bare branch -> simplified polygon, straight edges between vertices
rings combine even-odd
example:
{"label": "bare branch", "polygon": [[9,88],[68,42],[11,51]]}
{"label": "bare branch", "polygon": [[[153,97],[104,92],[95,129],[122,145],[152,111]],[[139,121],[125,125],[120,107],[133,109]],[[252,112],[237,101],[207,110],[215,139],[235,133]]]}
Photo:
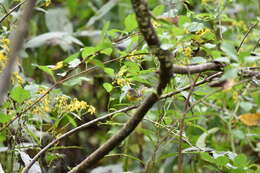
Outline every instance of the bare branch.
{"label": "bare branch", "polygon": [[138,108],[131,119],[128,120],[128,121],[120,131],[109,139],[108,141],[101,146],[84,160],[70,171],[70,173],[80,172],[80,171],[92,166],[100,160],[107,154],[115,147],[121,143],[126,137],[130,135],[153,105],[155,103],[159,100],[159,96],[161,95],[163,90],[166,86],[170,80],[172,74],[171,70],[172,66],[170,59],[173,59],[171,52],[167,51],[161,49],[159,40],[152,25],[150,20],[151,18],[148,8],[148,6],[145,0],[132,0],[132,4],[136,14],[136,17],[138,22],[139,28],[150,49],[152,53],[158,57],[160,64],[159,78],[159,82],[156,89],[157,93],[153,93],[148,96]]}
{"label": "bare branch", "polygon": [[177,65],[173,65],[173,70],[172,68],[173,73],[182,74],[190,74],[199,73],[211,70],[217,71],[221,70],[221,69],[224,65],[220,63],[216,62],[211,62],[213,63],[208,63],[196,65],[183,66]]}
{"label": "bare branch", "polygon": [[127,107],[107,114],[95,119],[83,124],[82,125],[71,130],[57,138],[44,147],[41,151],[37,153],[28,165],[23,169],[22,173],[27,173],[31,167],[43,153],[44,153],[51,147],[56,143],[69,136],[92,125],[97,123],[98,122],[103,121],[107,119],[112,117],[114,114],[122,112],[126,112],[133,109],[137,107],[136,105],[128,107]]}
{"label": "bare branch", "polygon": [[15,65],[17,57],[18,56],[23,44],[24,39],[26,35],[28,28],[28,26],[32,13],[35,2],[35,0],[28,0],[25,4],[24,9],[23,7],[23,12],[19,19],[18,24],[12,32],[11,34],[10,41],[10,51],[8,55],[8,60],[7,65],[1,75],[0,96],[0,106],[3,102],[5,96],[8,90],[9,84],[10,82],[11,74]]}
{"label": "bare branch", "polygon": [[[42,154],[43,154],[51,147],[56,143],[61,140],[83,129],[99,122],[102,121],[106,120],[114,115],[114,114],[122,112],[126,112],[130,110],[134,109],[140,106],[140,104],[139,104],[137,105],[136,105],[124,108],[102,116],[96,119],[90,121],[86,123],[67,132],[53,141],[43,148],[40,152],[36,154],[29,164],[25,167],[22,173],[26,173]],[[158,99],[160,100],[165,99],[172,96],[180,93],[186,90],[188,90],[193,86],[191,85],[184,87],[179,89],[176,91],[163,95]],[[199,82],[196,83],[195,86],[198,86],[211,81],[214,78],[221,75],[222,73],[223,72],[219,72],[217,73],[212,75]]]}
{"label": "bare branch", "polygon": [[26,0],[23,1],[19,3],[8,12],[0,19],[0,23],[2,23],[8,16],[22,5],[25,1]]}

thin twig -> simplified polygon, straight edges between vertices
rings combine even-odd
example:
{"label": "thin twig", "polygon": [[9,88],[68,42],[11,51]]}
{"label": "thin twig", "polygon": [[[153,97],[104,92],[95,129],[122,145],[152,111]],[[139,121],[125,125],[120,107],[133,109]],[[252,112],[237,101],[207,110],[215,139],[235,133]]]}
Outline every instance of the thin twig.
{"label": "thin twig", "polygon": [[251,26],[245,35],[240,44],[238,48],[237,47],[237,51],[238,53],[243,44],[245,40],[248,36],[251,31],[258,25],[258,22],[255,23],[255,24]]}
{"label": "thin twig", "polygon": [[25,3],[26,0],[23,1],[19,3],[8,12],[0,19],[0,23],[1,23],[13,12],[17,9],[24,3]]}
{"label": "thin twig", "polygon": [[54,140],[44,147],[41,151],[37,153],[28,165],[23,169],[22,173],[27,173],[28,171],[31,167],[42,154],[44,153],[51,147],[56,143],[61,140],[73,134],[78,131],[88,127],[98,122],[103,121],[107,119],[112,117],[114,114],[122,112],[126,112],[133,109],[137,107],[136,105],[128,107],[127,107],[102,116],[86,123],[82,124],[82,125],[75,128],[60,136]]}
{"label": "thin twig", "polygon": [[[38,98],[30,105],[21,112],[19,113],[14,117],[6,124],[0,129],[0,133],[2,131],[11,125],[13,122],[19,118],[24,114],[30,110],[44,98],[54,89],[61,84],[71,79],[94,70],[98,68],[97,66],[94,66],[87,69],[76,74],[74,74],[70,76],[65,78],[58,81],[54,84],[48,89]],[[148,54],[146,53],[137,53],[139,54],[131,55],[127,55],[123,57],[116,58],[111,60],[105,61],[104,64],[107,64],[118,60],[121,59],[125,58],[129,56],[141,55]]]}
{"label": "thin twig", "polygon": [[190,105],[189,101],[193,91],[196,85],[196,83],[200,76],[200,73],[199,73],[193,82],[190,88],[189,94],[188,95],[186,99],[184,104],[185,104],[184,112],[185,112],[182,117],[180,121],[180,128],[179,137],[180,141],[179,139],[178,155],[178,172],[181,173],[183,172],[183,161],[182,144],[182,138],[185,126],[184,120],[185,120],[187,110],[188,110],[190,106],[188,105]]}
{"label": "thin twig", "polygon": [[[104,115],[101,117],[88,122],[67,132],[58,138],[53,141],[42,149],[39,153],[37,153],[32,160],[26,167],[28,170],[34,164],[39,157],[43,154],[51,147],[56,143],[61,140],[77,132],[78,131],[90,126],[100,121],[103,121],[111,117],[115,114],[121,112],[126,112],[133,109],[134,109],[141,105],[140,104],[133,106],[124,108],[108,114]],[[158,99],[160,100],[168,98],[180,93],[191,88],[193,86],[191,85],[184,87],[179,89],[176,91],[163,95]],[[205,79],[201,81],[196,83],[196,86],[198,86],[210,81],[217,76],[221,74],[220,72],[208,77]],[[24,171],[23,173],[25,173]]]}

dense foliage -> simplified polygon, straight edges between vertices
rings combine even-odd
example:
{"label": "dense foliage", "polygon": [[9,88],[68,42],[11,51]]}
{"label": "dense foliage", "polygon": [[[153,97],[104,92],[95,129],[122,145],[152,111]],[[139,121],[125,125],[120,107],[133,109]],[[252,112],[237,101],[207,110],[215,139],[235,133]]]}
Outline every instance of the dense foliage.
{"label": "dense foliage", "polygon": [[[41,155],[29,172],[66,172],[78,164],[86,157],[118,132],[133,115],[136,109],[150,93],[154,93],[158,79],[160,62],[146,43],[138,27],[138,23],[130,0],[87,0],[38,0],[33,11],[33,16],[28,27],[28,33],[11,79],[11,86],[0,109],[0,172],[20,172],[41,149],[70,130],[109,113],[108,117],[74,133],[58,142]],[[214,68],[198,72],[175,71],[170,82],[157,103],[153,105],[135,131],[100,161],[94,165],[96,173],[110,169],[114,172],[145,172],[166,173],[177,172],[183,163],[183,172],[192,173],[206,172],[255,173],[260,172],[260,47],[260,28],[259,23],[260,0],[147,0],[152,18],[151,21],[161,43],[161,49],[168,50],[175,55],[172,59],[173,69],[192,67],[196,65],[211,64]],[[15,29],[22,10],[20,6],[0,21],[0,68],[1,74],[7,64],[11,41],[10,34]],[[1,0],[0,16],[4,16],[21,1]]]}

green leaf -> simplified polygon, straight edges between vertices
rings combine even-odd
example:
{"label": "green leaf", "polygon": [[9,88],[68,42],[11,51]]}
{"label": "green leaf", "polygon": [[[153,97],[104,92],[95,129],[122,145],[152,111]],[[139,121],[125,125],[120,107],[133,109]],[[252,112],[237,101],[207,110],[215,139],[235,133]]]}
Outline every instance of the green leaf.
{"label": "green leaf", "polygon": [[70,80],[63,83],[65,86],[73,86],[78,84],[81,85],[82,83],[82,81],[91,81],[91,79],[86,77],[77,77],[79,78],[75,78]]}
{"label": "green leaf", "polygon": [[236,60],[238,60],[237,57],[237,52],[234,46],[231,42],[223,41],[220,48],[224,53],[225,51],[225,54],[234,60],[238,61]]}
{"label": "green leaf", "polygon": [[133,14],[131,14],[127,16],[124,21],[125,29],[127,32],[130,32],[137,28],[137,24],[135,15]]}
{"label": "green leaf", "polygon": [[103,62],[99,60],[95,59],[91,59],[89,62],[93,64],[98,67],[99,67],[103,69],[105,67]]}
{"label": "green leaf", "polygon": [[220,156],[215,159],[215,163],[220,166],[225,166],[228,162],[229,164],[229,159],[225,156]]}
{"label": "green leaf", "polygon": [[240,106],[245,112],[251,112],[249,111],[253,108],[253,104],[249,102],[242,102],[241,101]]}
{"label": "green leaf", "polygon": [[234,158],[233,163],[234,161],[234,166],[239,167],[246,167],[248,162],[247,159],[247,158],[244,154],[240,154]]}
{"label": "green leaf", "polygon": [[26,90],[25,91],[22,87],[18,86],[18,87],[13,88],[10,93],[10,97],[14,100],[19,103],[21,103],[27,99],[30,98],[30,92]]}
{"label": "green leaf", "polygon": [[164,12],[165,8],[165,6],[163,5],[159,5],[157,6],[152,10],[152,14],[155,16],[159,16],[160,15]]}
{"label": "green leaf", "polygon": [[85,47],[82,52],[82,57],[85,58],[89,56],[94,54],[95,53],[99,50],[97,47]]}
{"label": "green leaf", "polygon": [[103,83],[103,87],[105,88],[107,92],[111,92],[113,88],[113,86],[109,83]]}
{"label": "green leaf", "polygon": [[141,71],[140,70],[139,66],[137,65],[138,64],[130,61],[126,61],[124,64],[126,65],[129,72],[134,73]]}
{"label": "green leaf", "polygon": [[221,78],[222,79],[233,79],[237,77],[238,73],[238,69],[234,68],[227,70]]}
{"label": "green leaf", "polygon": [[35,66],[44,72],[45,72],[51,76],[54,81],[56,81],[56,79],[55,79],[53,71],[47,66],[43,66],[35,64],[31,64],[34,66]]}
{"label": "green leaf", "polygon": [[0,113],[0,123],[6,123],[10,121],[11,119],[11,117],[10,116],[5,114],[1,112]]}
{"label": "green leaf", "polygon": [[197,148],[198,147],[202,147],[200,148],[206,147],[206,138],[210,135],[215,133],[220,129],[218,128],[213,128],[209,130],[208,131],[203,133],[198,139],[196,143]]}
{"label": "green leaf", "polygon": [[77,123],[71,116],[67,115],[67,117],[66,115],[67,119],[70,123],[70,125],[71,123],[73,127],[77,127]]}
{"label": "green leaf", "polygon": [[215,160],[211,155],[210,157],[209,153],[203,152],[204,153],[200,153],[200,155],[202,159],[211,163],[214,163],[215,161]]}
{"label": "green leaf", "polygon": [[79,57],[80,53],[81,52],[76,52],[78,53],[75,53],[66,58],[63,62],[67,64],[75,59]]}
{"label": "green leaf", "polygon": [[113,48],[108,48],[104,49],[100,52],[106,55],[110,56],[113,50],[111,49]]}
{"label": "green leaf", "polygon": [[106,67],[104,68],[104,72],[111,76],[114,76],[114,69]]}
{"label": "green leaf", "polygon": [[191,19],[189,17],[185,16],[179,16],[178,25],[182,26],[186,23],[190,23],[191,21]]}

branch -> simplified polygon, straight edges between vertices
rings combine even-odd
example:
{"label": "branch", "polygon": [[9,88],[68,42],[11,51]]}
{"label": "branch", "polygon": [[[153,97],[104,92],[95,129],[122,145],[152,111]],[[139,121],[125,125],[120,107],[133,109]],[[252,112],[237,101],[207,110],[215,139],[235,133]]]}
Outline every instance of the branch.
{"label": "branch", "polygon": [[127,107],[107,114],[95,119],[83,124],[82,125],[71,130],[57,138],[44,147],[41,151],[37,153],[28,165],[23,169],[22,173],[27,173],[32,166],[42,154],[43,154],[51,147],[56,143],[69,136],[92,125],[97,123],[98,122],[103,121],[113,116],[114,114],[122,112],[126,112],[133,109],[137,107],[136,105],[128,107]]}
{"label": "branch", "polygon": [[258,22],[255,23],[255,24],[251,26],[245,35],[240,44],[238,48],[237,47],[237,51],[238,53],[243,44],[245,40],[248,36],[251,31],[258,25]]}
{"label": "branch", "polygon": [[[71,130],[54,140],[46,146],[39,152],[37,153],[31,161],[24,169],[22,173],[26,173],[37,160],[43,154],[51,147],[56,143],[69,136],[83,129],[101,121],[107,120],[107,119],[111,118],[114,114],[122,112],[126,112],[136,108],[140,106],[140,104],[139,104],[137,105],[136,105],[128,107],[112,112],[90,121],[82,125]],[[193,86],[191,85],[185,87],[178,89],[178,90],[161,96],[159,99],[160,100],[168,98],[178,94],[186,90],[188,90]],[[211,81],[212,79],[221,75],[222,73],[223,72],[219,72],[217,73],[212,75],[206,78],[201,81],[196,83],[195,86],[198,86]]]}
{"label": "branch", "polygon": [[171,76],[171,71],[172,65],[170,59],[173,58],[172,54],[168,51],[163,50],[160,48],[160,44],[159,40],[151,23],[150,19],[151,17],[149,12],[147,3],[143,0],[132,0],[133,9],[135,10],[136,16],[140,31],[144,37],[152,53],[157,56],[160,63],[159,82],[156,91],[158,93],[153,93],[148,96],[138,108],[131,119],[128,120],[128,121],[120,131],[109,139],[107,142],[102,145],[95,151],[91,154],[84,160],[70,171],[70,173],[80,172],[85,169],[94,165],[113,149],[115,147],[121,143],[126,137],[130,135],[133,130],[134,130],[145,115],[153,105],[155,103],[159,100],[159,96],[161,95],[163,90],[166,86],[170,80]]}
{"label": "branch", "polygon": [[211,70],[217,71],[221,70],[222,67],[224,67],[224,65],[220,63],[216,62],[210,62],[212,63],[208,63],[196,65],[181,66],[179,65],[173,65],[173,70],[172,68],[173,73],[182,74],[190,74],[199,73]]}
{"label": "branch", "polygon": [[25,1],[26,0],[23,1],[19,3],[8,12],[0,19],[0,23],[2,23],[8,16],[22,5]]}
{"label": "branch", "polygon": [[16,63],[17,56],[18,56],[23,44],[24,39],[26,35],[28,29],[29,23],[32,13],[35,2],[35,0],[28,0],[25,5],[23,9],[23,12],[19,18],[18,24],[12,32],[10,38],[10,51],[8,55],[8,60],[6,68],[4,70],[1,75],[0,79],[1,83],[0,88],[0,105],[2,105],[5,96],[8,90],[9,85],[11,76],[11,74]]}

